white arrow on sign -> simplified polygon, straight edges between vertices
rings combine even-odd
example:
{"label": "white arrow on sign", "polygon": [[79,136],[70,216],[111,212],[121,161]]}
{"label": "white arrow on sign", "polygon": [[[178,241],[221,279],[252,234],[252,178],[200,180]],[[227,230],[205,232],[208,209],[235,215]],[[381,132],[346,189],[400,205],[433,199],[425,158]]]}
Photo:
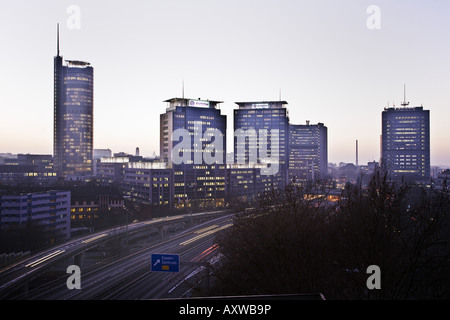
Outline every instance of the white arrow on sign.
{"label": "white arrow on sign", "polygon": [[160,264],[160,259],[156,260],[156,261],[154,265],[155,267],[159,262]]}

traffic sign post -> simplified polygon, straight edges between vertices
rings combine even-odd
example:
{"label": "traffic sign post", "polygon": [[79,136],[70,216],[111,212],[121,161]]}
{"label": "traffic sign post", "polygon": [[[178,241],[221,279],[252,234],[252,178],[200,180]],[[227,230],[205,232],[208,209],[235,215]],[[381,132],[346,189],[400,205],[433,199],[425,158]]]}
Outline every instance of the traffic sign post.
{"label": "traffic sign post", "polygon": [[179,256],[180,255],[172,254],[151,254],[151,271],[154,272],[179,272],[180,263]]}

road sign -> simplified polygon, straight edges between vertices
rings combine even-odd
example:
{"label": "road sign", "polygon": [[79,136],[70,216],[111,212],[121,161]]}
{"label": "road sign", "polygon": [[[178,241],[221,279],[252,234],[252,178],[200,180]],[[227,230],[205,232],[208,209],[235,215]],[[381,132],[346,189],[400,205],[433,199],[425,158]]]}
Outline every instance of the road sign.
{"label": "road sign", "polygon": [[173,254],[151,254],[151,271],[158,272],[179,272],[179,255]]}

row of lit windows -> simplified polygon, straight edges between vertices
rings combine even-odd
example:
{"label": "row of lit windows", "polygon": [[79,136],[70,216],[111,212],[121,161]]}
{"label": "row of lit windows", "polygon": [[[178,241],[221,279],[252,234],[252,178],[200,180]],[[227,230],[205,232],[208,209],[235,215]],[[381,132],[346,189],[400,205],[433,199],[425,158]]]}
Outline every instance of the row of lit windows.
{"label": "row of lit windows", "polygon": [[398,173],[417,173],[420,171],[416,170],[406,170],[403,169],[399,170],[393,170],[393,172]]}
{"label": "row of lit windows", "polygon": [[[28,177],[37,176],[41,174],[41,173],[37,173],[36,172],[32,173],[24,173],[24,176]],[[43,177],[44,176],[50,176],[48,177],[56,176],[56,173],[49,172],[51,173],[42,173]]]}
{"label": "row of lit windows", "polygon": [[398,119],[424,119],[424,116],[420,116],[416,115],[417,116],[396,116],[393,118]]}
{"label": "row of lit windows", "polygon": [[[279,113],[284,114],[283,110],[281,109],[273,109],[267,110],[262,109],[258,110],[258,113],[270,114],[273,113],[277,114]],[[244,113],[251,114],[256,114],[257,112],[257,110],[235,110],[235,113],[246,114]]]}
{"label": "row of lit windows", "polygon": [[[246,170],[244,171],[239,171],[239,174],[253,174],[253,170]],[[233,170],[231,172],[232,175],[238,174],[238,172]]]}
{"label": "row of lit windows", "polygon": [[[400,157],[404,157],[411,158],[409,157],[415,158],[419,155],[395,155],[396,158]],[[422,155],[422,158],[426,157],[424,156],[426,155]]]}
{"label": "row of lit windows", "polygon": [[226,178],[224,177],[220,177],[214,176],[212,177],[197,177],[197,180],[223,180]]}
{"label": "row of lit windows", "polygon": [[73,213],[78,212],[87,212],[98,211],[98,207],[94,207],[96,208],[71,208],[71,212]]}
{"label": "row of lit windows", "polygon": [[74,92],[76,94],[81,94],[79,93],[85,92],[89,94],[93,92],[93,90],[89,88],[70,87],[66,87],[66,92]]}

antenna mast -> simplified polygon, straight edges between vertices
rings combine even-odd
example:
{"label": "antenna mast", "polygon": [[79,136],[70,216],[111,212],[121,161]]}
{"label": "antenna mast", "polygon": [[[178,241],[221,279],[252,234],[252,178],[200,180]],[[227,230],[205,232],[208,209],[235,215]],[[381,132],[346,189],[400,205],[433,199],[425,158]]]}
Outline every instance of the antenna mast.
{"label": "antenna mast", "polygon": [[57,55],[59,58],[60,54],[60,43],[59,28],[59,23],[57,23]]}
{"label": "antenna mast", "polygon": [[404,85],[404,99],[401,105],[404,106],[404,107],[409,105],[409,102],[406,102],[406,85]]}

